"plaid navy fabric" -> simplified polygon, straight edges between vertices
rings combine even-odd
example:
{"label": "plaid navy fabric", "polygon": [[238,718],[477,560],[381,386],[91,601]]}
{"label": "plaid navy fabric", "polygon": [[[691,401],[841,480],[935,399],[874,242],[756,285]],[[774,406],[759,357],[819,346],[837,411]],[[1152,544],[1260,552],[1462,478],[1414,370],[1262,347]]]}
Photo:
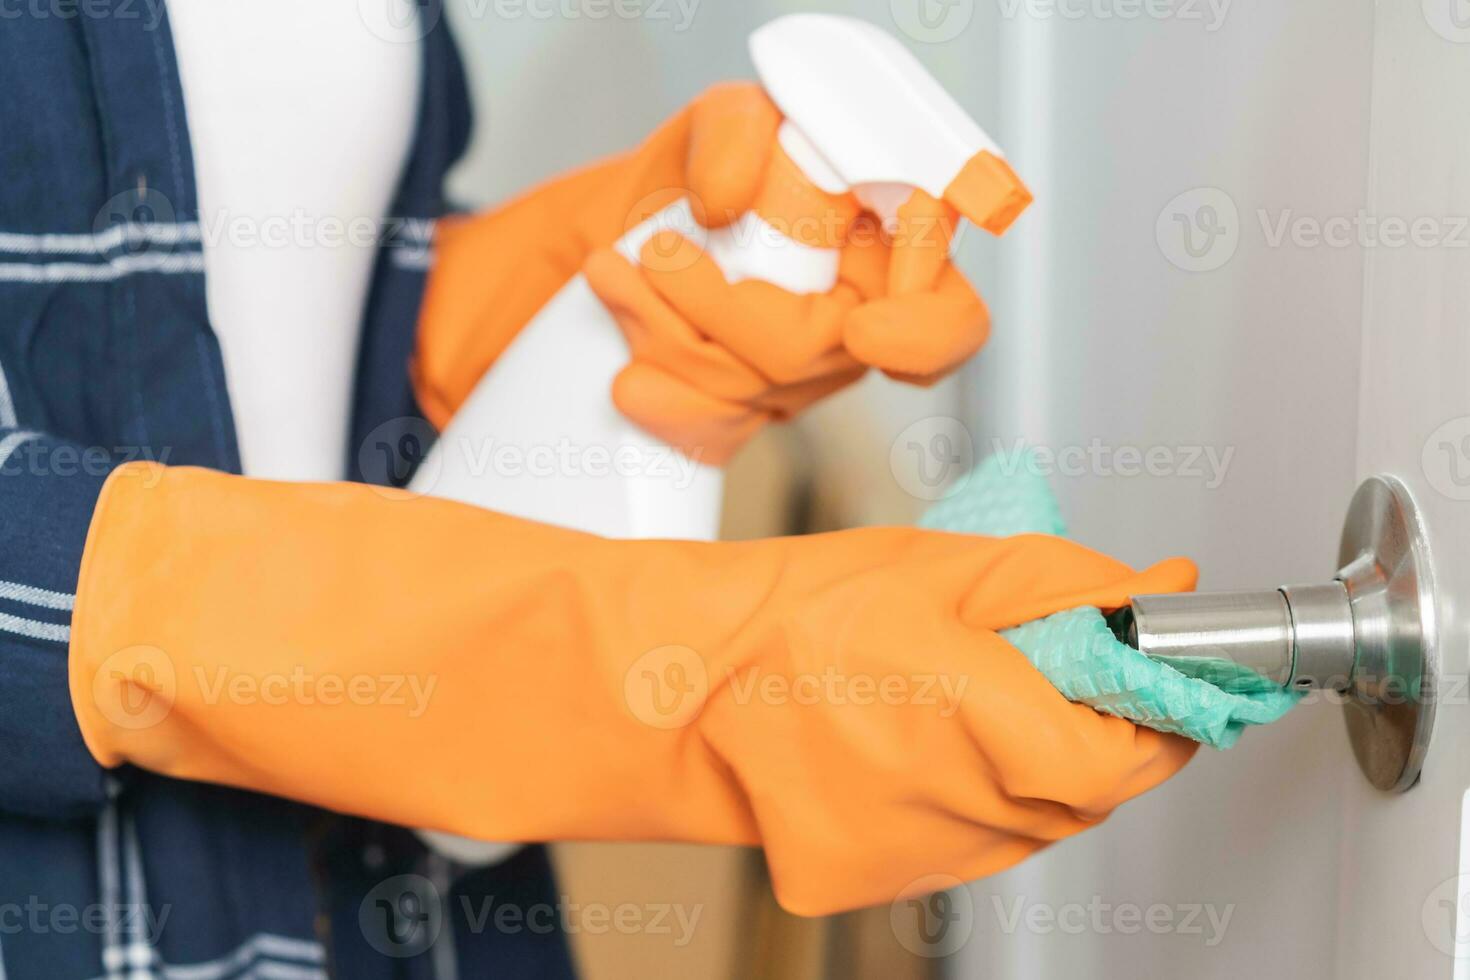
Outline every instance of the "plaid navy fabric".
{"label": "plaid navy fabric", "polygon": [[[499,868],[467,873],[427,854],[409,832],[219,787],[189,784],[135,771],[103,772],[86,752],[70,708],[66,663],[70,616],[82,548],[96,495],[108,471],[126,459],[145,458],[239,472],[239,460],[219,349],[206,315],[201,242],[188,130],[165,8],[160,0],[88,0],[82,3],[30,4],[0,15],[0,366],[0,980],[226,980],[250,977],[290,980],[572,975],[565,938],[555,919],[535,931],[486,929],[485,902],[556,907],[555,889],[545,852],[533,847]],[[392,427],[417,428],[406,366],[428,263],[428,230],[444,210],[443,175],[468,140],[469,110],[459,61],[436,0],[420,0],[425,84],[416,144],[385,233],[362,332],[352,447],[368,438],[393,447]],[[342,448],[355,479],[401,482],[415,461]]]}

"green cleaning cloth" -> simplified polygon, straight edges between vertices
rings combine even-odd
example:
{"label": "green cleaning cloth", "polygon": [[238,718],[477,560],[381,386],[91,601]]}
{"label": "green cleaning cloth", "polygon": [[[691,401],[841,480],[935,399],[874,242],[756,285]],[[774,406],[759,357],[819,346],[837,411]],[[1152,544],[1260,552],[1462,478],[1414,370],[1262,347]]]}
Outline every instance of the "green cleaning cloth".
{"label": "green cleaning cloth", "polygon": [[[1245,727],[1279,720],[1298,702],[1300,697],[1229,661],[1173,664],[1152,659],[1118,640],[1100,610],[1086,607],[1064,611],[1002,633],[1067,699],[1160,731],[1179,734],[1222,750],[1235,744]],[[958,483],[953,491],[930,509],[919,524],[932,529],[997,536],[1036,532],[1064,536],[1066,530],[1056,498],[1043,474],[1030,458],[1018,455],[993,455]]]}

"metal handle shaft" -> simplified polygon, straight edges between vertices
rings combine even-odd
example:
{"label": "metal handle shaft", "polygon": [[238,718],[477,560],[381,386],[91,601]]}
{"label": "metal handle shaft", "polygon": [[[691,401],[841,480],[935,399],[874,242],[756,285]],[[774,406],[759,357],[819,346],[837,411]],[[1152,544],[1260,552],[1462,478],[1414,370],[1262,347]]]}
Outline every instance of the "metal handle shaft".
{"label": "metal handle shaft", "polygon": [[1131,601],[1132,622],[1126,640],[1146,655],[1184,666],[1188,673],[1199,674],[1207,661],[1226,662],[1246,668],[1283,687],[1346,689],[1351,681],[1355,657],[1354,626],[1348,592],[1340,581],[1318,586],[1293,586],[1270,590],[1138,596]]}

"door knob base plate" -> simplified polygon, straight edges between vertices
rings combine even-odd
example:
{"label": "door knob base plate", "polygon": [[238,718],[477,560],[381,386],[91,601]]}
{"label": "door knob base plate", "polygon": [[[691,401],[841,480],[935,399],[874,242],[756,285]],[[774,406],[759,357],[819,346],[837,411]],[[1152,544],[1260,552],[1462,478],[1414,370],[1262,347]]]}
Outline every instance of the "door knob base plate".
{"label": "door knob base plate", "polygon": [[1339,580],[1346,586],[1351,603],[1358,653],[1345,704],[1346,727],[1357,761],[1370,783],[1384,792],[1404,792],[1417,783],[1433,728],[1438,675],[1437,635],[1432,568],[1426,538],[1417,507],[1405,485],[1391,477],[1371,477],[1352,499],[1341,539]]}

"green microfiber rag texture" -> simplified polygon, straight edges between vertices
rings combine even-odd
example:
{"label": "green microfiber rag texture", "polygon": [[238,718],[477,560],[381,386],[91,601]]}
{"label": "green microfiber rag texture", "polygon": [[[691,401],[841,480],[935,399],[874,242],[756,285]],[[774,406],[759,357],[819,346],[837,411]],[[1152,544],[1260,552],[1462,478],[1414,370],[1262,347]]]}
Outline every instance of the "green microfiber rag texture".
{"label": "green microfiber rag texture", "polygon": [[[1099,609],[1083,606],[1002,632],[1067,699],[1160,731],[1178,734],[1219,749],[1232,747],[1246,727],[1278,721],[1299,701],[1299,697],[1228,661],[1170,663],[1150,658],[1117,639]],[[930,509],[919,524],[932,529],[996,536],[1037,533],[1065,536],[1066,528],[1050,485],[1032,459],[1021,453],[992,456],[959,482],[949,494]]]}

